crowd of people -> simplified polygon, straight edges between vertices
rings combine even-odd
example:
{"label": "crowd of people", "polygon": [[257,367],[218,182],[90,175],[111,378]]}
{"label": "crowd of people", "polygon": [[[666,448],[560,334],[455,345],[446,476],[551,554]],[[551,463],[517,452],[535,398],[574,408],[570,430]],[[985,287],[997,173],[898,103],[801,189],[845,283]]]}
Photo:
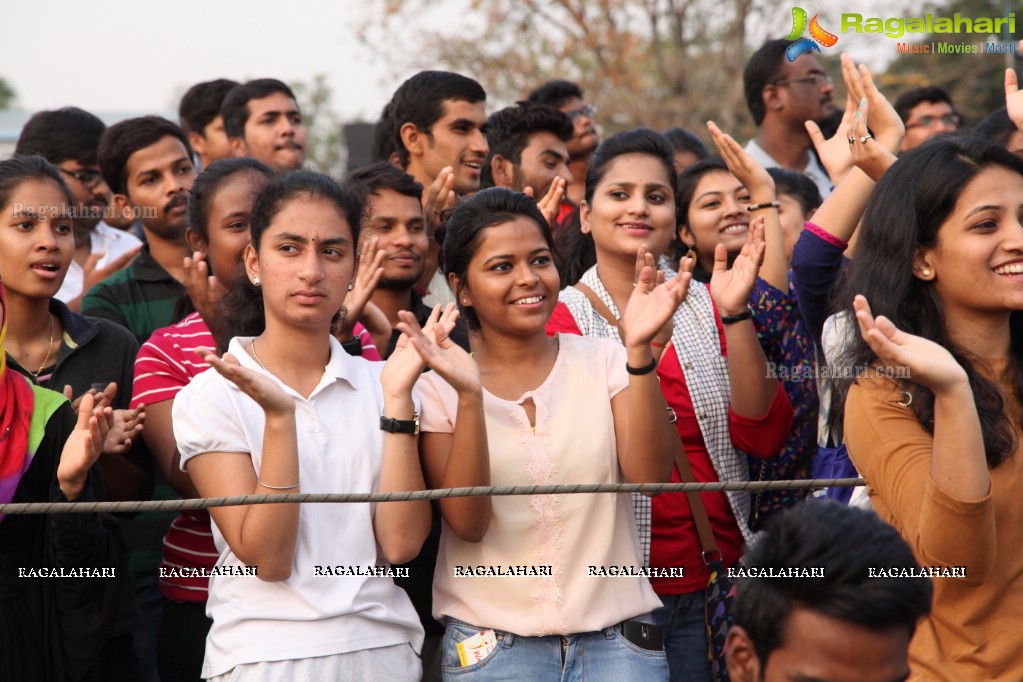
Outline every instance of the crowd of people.
{"label": "crowd of people", "polygon": [[21,681],[534,680],[612,681],[1023,680],[1023,663],[1012,623],[1023,610],[1023,451],[1023,98],[1013,69],[1005,73],[1006,105],[967,131],[948,93],[934,85],[886,99],[867,70],[843,55],[844,106],[835,106],[833,80],[809,52],[789,62],[782,39],[754,52],[742,78],[756,134],[744,145],[710,121],[705,131],[632,129],[600,139],[592,103],[568,80],[545,82],[518,103],[487,115],[486,89],[465,74],[425,70],[403,82],[383,109],[373,137],[377,162],[337,179],[305,169],[306,133],[295,93],[278,79],[199,82],[181,100],[179,123],[147,115],[110,125],[75,107],[35,113],[23,129],[13,158],[0,161],[0,502],[113,501],[530,485],[772,481],[863,476],[867,486],[808,493],[807,489],[487,496],[376,503],[235,505],[168,513],[0,515],[0,679]]}

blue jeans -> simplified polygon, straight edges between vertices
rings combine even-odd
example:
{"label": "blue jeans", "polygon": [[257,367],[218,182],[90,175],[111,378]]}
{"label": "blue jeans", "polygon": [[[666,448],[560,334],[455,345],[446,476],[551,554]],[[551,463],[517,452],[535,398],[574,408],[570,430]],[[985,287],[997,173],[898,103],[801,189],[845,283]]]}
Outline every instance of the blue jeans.
{"label": "blue jeans", "polygon": [[[668,667],[664,652],[643,649],[626,640],[617,627],[613,626],[600,631],[559,636],[525,637],[502,631],[496,631],[497,647],[479,663],[461,668],[456,647],[458,643],[478,633],[482,629],[448,617],[444,638],[442,661],[443,678],[447,681],[469,679],[475,682],[507,681],[554,682],[627,682],[633,680],[664,682],[668,681]],[[565,644],[564,662],[562,658],[563,639]]]}
{"label": "blue jeans", "polygon": [[670,682],[710,682],[713,678],[708,652],[709,646],[706,629],[705,610],[705,590],[693,593],[673,595],[659,595],[663,605],[652,613],[654,624],[658,625],[662,630],[670,673]]}

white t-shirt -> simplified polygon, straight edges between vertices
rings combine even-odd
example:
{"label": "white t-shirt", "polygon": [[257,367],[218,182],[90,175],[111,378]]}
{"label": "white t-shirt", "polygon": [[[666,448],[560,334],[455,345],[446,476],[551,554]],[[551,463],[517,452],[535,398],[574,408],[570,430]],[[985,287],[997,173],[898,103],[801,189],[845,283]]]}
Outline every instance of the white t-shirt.
{"label": "white t-shirt", "polygon": [[[208,635],[203,677],[226,673],[238,664],[323,656],[406,643],[419,652],[425,635],[409,598],[389,577],[321,575],[323,568],[387,566],[379,554],[372,526],[375,504],[306,504],[302,505],[291,578],[282,582],[266,582],[255,576],[212,576],[206,613],[215,621]],[[383,435],[378,426],[383,404],[380,376],[383,365],[347,355],[335,339],[330,339],[331,355],[320,382],[307,400],[258,366],[245,349],[252,339],[239,337],[231,341],[229,350],[244,367],[268,376],[295,399],[301,493],[369,492],[379,490]],[[260,469],[265,416],[258,404],[213,370],[199,375],[175,397],[172,416],[183,471],[191,458],[210,452],[249,452],[256,472]],[[214,522],[213,535],[220,556],[216,566],[242,566]]]}
{"label": "white t-shirt", "polygon": [[[809,160],[807,166],[800,171],[814,181],[818,188],[823,200],[831,193],[833,186],[827,172],[821,165],[812,151],[808,151]],[[776,161],[753,140],[751,139],[743,149],[760,165],[764,168],[775,168],[782,166]]]}
{"label": "white t-shirt", "polygon": [[[101,268],[122,255],[142,245],[141,241],[132,233],[113,228],[101,220],[90,233],[90,255],[105,252],[104,256],[98,260],[97,267]],[[81,265],[72,260],[71,264],[61,287],[55,297],[59,300],[66,303],[76,298],[83,293],[84,271]]]}

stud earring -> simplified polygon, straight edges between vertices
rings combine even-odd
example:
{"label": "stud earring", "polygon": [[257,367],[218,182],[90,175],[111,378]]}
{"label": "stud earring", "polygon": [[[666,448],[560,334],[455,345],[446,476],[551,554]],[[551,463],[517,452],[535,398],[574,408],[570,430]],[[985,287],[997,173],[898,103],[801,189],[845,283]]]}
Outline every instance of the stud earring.
{"label": "stud earring", "polygon": [[926,277],[928,277],[932,274],[931,273],[930,269],[923,269],[922,271],[922,275]]}
{"label": "stud earring", "polygon": [[253,285],[257,287],[261,286],[260,285],[259,275],[254,275],[252,281]]}

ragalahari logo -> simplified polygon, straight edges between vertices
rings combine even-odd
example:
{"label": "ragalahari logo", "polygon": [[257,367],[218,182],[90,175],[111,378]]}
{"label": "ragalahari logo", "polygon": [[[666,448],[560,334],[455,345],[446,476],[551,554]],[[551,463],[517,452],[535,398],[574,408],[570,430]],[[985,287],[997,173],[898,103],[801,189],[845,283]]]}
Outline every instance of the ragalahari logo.
{"label": "ragalahari logo", "polygon": [[[792,12],[793,22],[792,31],[785,39],[795,41],[786,50],[786,57],[790,63],[803,54],[812,51],[821,52],[819,45],[826,47],[833,47],[838,41],[838,36],[827,31],[819,25],[818,20],[819,14],[815,14],[807,25],[807,12],[799,7],[793,7]],[[808,30],[810,37],[803,37]]]}

